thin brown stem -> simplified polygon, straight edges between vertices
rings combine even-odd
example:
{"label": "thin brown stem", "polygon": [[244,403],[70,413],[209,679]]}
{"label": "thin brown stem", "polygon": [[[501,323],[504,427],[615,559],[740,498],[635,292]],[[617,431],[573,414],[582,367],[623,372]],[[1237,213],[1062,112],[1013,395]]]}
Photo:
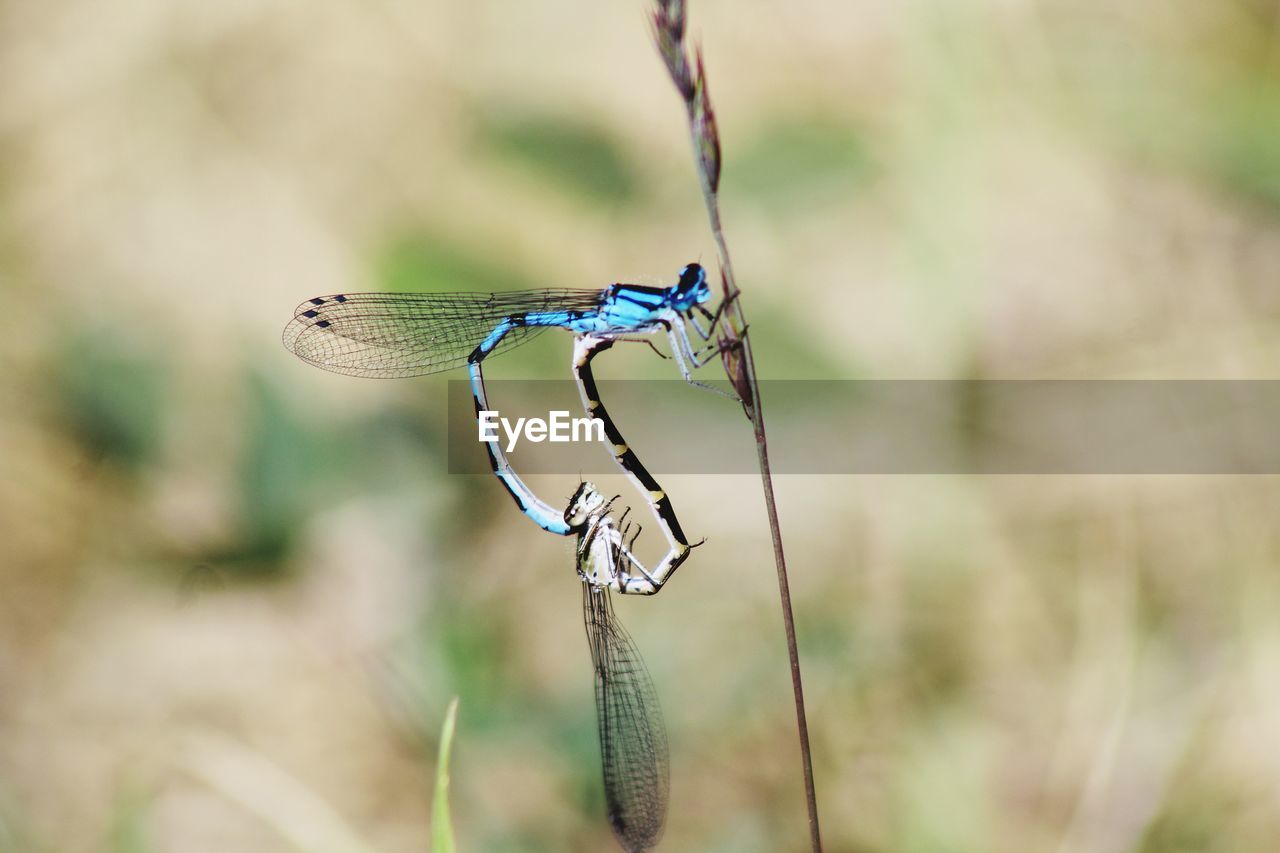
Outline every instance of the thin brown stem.
{"label": "thin brown stem", "polygon": [[747,325],[720,216],[718,200],[721,154],[717,126],[707,88],[701,52],[696,50],[691,64],[686,44],[686,17],[684,0],[655,0],[653,27],[654,41],[686,106],[697,171],[707,209],[711,231],[717,245],[729,333],[722,341],[724,367],[743,401],[744,408],[752,423],[771,535],[791,674],[812,850],[822,850],[810,745],[788,575],[773,485],[761,401]]}

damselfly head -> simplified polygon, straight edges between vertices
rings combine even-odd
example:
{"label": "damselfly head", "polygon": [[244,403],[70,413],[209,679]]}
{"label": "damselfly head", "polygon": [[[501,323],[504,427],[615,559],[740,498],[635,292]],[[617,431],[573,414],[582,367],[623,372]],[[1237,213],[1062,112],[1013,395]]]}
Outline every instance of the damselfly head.
{"label": "damselfly head", "polygon": [[707,302],[711,297],[711,291],[706,279],[705,269],[699,263],[690,263],[681,270],[678,283],[671,288],[671,299],[673,307],[680,311],[687,311],[695,305]]}
{"label": "damselfly head", "polygon": [[580,527],[585,524],[596,514],[606,507],[608,502],[591,482],[582,482],[571,498],[564,515],[565,522],[572,528]]}

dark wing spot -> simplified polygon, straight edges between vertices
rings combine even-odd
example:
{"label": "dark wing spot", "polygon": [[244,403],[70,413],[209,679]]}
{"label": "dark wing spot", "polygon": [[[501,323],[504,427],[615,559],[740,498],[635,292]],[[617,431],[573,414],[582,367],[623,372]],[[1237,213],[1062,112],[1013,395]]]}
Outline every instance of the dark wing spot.
{"label": "dark wing spot", "polygon": [[327,328],[331,325],[330,321],[326,320],[318,320],[314,325],[321,328]]}
{"label": "dark wing spot", "polygon": [[301,316],[309,318],[313,318],[318,316],[318,312],[313,309],[302,312]]}
{"label": "dark wing spot", "polygon": [[347,297],[343,295],[338,295],[334,297],[335,301],[341,303],[347,301]]}
{"label": "dark wing spot", "polygon": [[320,305],[324,304],[326,300],[322,298],[317,297],[310,300],[311,304],[316,305]]}

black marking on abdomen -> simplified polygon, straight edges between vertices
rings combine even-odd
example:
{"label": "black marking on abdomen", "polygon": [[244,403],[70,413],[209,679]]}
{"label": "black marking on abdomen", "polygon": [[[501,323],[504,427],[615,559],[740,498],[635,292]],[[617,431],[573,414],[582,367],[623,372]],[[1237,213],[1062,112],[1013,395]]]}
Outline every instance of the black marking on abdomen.
{"label": "black marking on abdomen", "polygon": [[633,451],[629,448],[620,454],[615,454],[615,458],[637,478],[648,491],[661,491],[662,487],[647,470]]}
{"label": "black marking on abdomen", "polygon": [[679,522],[672,508],[669,497],[664,496],[654,503],[656,513],[667,523],[675,540],[682,546],[687,546],[688,544]]}
{"label": "black marking on abdomen", "polygon": [[[590,409],[590,414],[603,422],[606,439],[610,444],[610,450],[616,461],[638,481],[648,493],[648,500],[659,518],[679,545],[688,548],[688,544],[669,498],[661,486],[626,442],[603,403],[591,367],[591,362],[597,354],[612,346],[612,340],[589,351],[583,363],[577,366],[575,371],[589,400],[597,404]],[[617,447],[625,447],[621,452],[616,451]],[[655,500],[653,494],[662,494]],[[683,555],[676,564],[683,560]]]}

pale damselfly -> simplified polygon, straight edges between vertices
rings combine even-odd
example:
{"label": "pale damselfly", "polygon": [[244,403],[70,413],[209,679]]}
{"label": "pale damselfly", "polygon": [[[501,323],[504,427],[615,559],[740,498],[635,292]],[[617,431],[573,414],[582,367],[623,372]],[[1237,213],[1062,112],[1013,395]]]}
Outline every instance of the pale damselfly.
{"label": "pale damselfly", "polygon": [[669,793],[668,744],[655,687],[633,640],[616,618],[610,594],[618,576],[633,559],[625,511],[616,522],[610,514],[612,501],[606,501],[591,483],[582,483],[571,499],[564,516],[578,534],[577,569],[582,582],[583,614],[593,667],[597,720],[607,817],[617,839],[626,851],[645,851],[655,846],[663,831]]}

